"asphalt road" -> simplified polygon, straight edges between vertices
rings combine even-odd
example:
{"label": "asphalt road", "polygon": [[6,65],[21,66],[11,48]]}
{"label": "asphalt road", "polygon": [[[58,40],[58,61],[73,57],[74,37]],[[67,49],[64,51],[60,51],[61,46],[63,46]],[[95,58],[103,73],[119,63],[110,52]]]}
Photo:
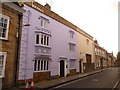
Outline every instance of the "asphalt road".
{"label": "asphalt road", "polygon": [[64,84],[56,87],[53,89],[58,88],[113,88],[117,82],[119,78],[118,77],[118,68],[112,67],[113,68],[109,68],[105,70],[102,72],[89,76],[75,81]]}

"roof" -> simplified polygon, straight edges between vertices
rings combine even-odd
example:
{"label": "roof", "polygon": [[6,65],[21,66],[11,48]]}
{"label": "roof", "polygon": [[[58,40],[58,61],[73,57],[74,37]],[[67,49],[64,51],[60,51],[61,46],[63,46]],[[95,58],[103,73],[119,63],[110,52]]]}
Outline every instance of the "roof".
{"label": "roof", "polygon": [[26,2],[23,4],[27,4],[25,5],[29,6],[34,9],[48,16],[61,23],[73,29],[83,35],[91,40],[93,40],[93,37],[78,27],[67,20],[60,16],[56,13],[52,11],[51,10],[46,8],[42,5],[37,2]]}
{"label": "roof", "polygon": [[108,51],[106,50],[102,47],[95,43],[95,47],[97,47],[105,51]]}

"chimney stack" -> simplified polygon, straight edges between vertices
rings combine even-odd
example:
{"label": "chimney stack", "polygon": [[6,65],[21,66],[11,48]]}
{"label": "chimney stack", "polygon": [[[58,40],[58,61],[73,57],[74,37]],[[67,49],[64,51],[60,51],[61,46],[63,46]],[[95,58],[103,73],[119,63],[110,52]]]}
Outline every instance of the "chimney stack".
{"label": "chimney stack", "polygon": [[51,10],[51,6],[47,3],[43,6],[49,10]]}
{"label": "chimney stack", "polygon": [[96,40],[94,40],[94,43],[98,44],[98,41]]}

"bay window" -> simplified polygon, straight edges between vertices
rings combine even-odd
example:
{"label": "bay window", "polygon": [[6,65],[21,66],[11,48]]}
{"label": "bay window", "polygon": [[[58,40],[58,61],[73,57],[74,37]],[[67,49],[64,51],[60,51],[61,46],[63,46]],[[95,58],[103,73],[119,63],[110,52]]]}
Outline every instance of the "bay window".
{"label": "bay window", "polygon": [[49,61],[47,60],[35,60],[34,63],[34,71],[37,72],[42,71],[40,72],[44,71],[48,71],[49,69]]}
{"label": "bay window", "polygon": [[36,41],[35,39],[36,43],[34,44],[38,45],[49,46],[50,44],[50,36],[46,34],[38,33],[36,35]]}

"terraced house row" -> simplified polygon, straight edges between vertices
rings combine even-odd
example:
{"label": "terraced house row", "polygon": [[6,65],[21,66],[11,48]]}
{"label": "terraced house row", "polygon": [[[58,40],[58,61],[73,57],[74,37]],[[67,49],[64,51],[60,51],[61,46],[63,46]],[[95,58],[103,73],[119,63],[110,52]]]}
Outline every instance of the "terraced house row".
{"label": "terraced house row", "polygon": [[17,84],[21,84],[25,83],[25,80],[30,79],[34,79],[35,82],[44,80],[60,78],[61,77],[65,77],[82,73],[90,72],[91,71],[108,67],[113,65],[114,61],[113,55],[108,55],[107,51],[98,44],[97,40],[93,40],[93,37],[73,24],[57,14],[55,12],[51,11],[51,7],[47,4],[44,6],[38,3],[39,2],[31,2],[20,3],[16,2],[5,2],[1,3],[2,7],[2,11],[0,13],[0,36],[2,48],[0,50],[0,76],[2,80],[3,88],[13,86]]}

